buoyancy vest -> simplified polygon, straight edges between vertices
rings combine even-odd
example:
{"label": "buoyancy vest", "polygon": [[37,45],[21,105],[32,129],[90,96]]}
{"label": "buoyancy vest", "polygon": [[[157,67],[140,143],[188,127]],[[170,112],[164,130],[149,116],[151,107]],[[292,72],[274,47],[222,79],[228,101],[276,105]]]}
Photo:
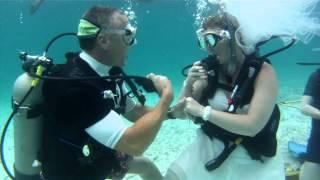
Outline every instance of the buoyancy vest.
{"label": "buoyancy vest", "polygon": [[[212,123],[205,121],[198,117],[195,122],[201,123],[201,128],[206,135],[211,138],[218,138],[224,142],[225,147],[222,153],[216,158],[210,161],[206,165],[207,170],[213,170],[219,167],[223,162],[239,144],[242,144],[252,159],[262,161],[261,156],[272,157],[276,154],[277,144],[276,133],[278,128],[280,117],[280,112],[278,106],[275,105],[273,112],[264,128],[259,133],[253,137],[244,136],[239,134],[232,133]],[[234,87],[230,87],[224,84],[220,84],[218,81],[218,73],[219,65],[214,57],[208,57],[201,62],[212,76],[208,76],[208,86],[203,90],[202,97],[200,97],[200,103],[205,106],[209,105],[208,99],[212,98],[218,87],[233,92],[234,95],[229,100],[229,106],[226,112],[235,113],[237,108],[249,104],[254,92],[254,82],[264,62],[270,62],[266,59],[259,59],[254,56],[248,56],[244,62],[236,81]]]}
{"label": "buoyancy vest", "polygon": [[[66,81],[62,80],[49,80],[44,83],[43,90],[45,104],[42,148],[39,154],[39,159],[42,163],[43,174],[49,179],[84,179],[101,180],[115,174],[123,174],[127,171],[125,164],[129,156],[109,148],[101,144],[86,133],[85,129],[104,117],[112,110],[120,114],[124,113],[126,98],[121,89],[122,81],[115,81],[99,79],[93,79],[91,80],[70,80]],[[51,70],[48,75],[58,77],[76,78],[83,77],[90,77],[99,76],[80,57],[76,56],[63,65],[58,65]],[[117,83],[121,90],[120,98],[120,106],[116,107],[114,99],[108,98],[103,98],[103,92],[110,89],[115,95]]]}

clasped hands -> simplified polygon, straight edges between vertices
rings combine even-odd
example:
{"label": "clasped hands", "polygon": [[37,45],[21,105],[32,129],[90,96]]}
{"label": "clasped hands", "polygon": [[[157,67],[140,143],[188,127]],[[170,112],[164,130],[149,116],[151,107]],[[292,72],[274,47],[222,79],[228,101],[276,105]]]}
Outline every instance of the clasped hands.
{"label": "clasped hands", "polygon": [[195,117],[202,117],[205,107],[200,104],[195,100],[191,97],[181,99],[173,108],[172,106],[172,111],[175,117],[179,119],[189,119],[194,120]]}

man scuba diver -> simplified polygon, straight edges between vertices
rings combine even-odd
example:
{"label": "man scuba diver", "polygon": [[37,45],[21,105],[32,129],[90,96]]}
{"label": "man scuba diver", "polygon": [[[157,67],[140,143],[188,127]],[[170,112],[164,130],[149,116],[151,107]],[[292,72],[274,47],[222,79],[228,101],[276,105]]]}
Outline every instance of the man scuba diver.
{"label": "man scuba diver", "polygon": [[[13,100],[14,104],[14,112],[19,112],[15,119],[15,172],[17,180],[52,179],[89,179],[122,178],[127,172],[138,173],[145,179],[161,179],[161,174],[158,170],[148,159],[134,157],[142,155],[154,139],[161,126],[162,122],[167,118],[167,111],[173,97],[171,83],[166,77],[153,74],[148,74],[149,82],[140,78],[135,82],[149,83],[149,90],[156,90],[161,98],[154,108],[144,107],[144,98],[121,68],[125,63],[129,47],[135,43],[135,35],[136,29],[128,23],[128,18],[119,10],[112,8],[95,6],[88,10],[81,18],[77,33],[82,51],[81,53],[67,53],[68,61],[63,65],[52,65],[45,56],[35,57],[25,54],[21,55],[26,59],[36,60],[25,67],[31,69],[33,77],[46,79],[36,86],[39,79],[35,81],[27,74],[23,75],[16,81]],[[122,120],[122,116],[133,122],[133,126],[127,127]],[[38,64],[46,64],[45,68],[33,68]],[[28,83],[32,81],[32,88],[27,91],[30,85],[21,84],[21,82]],[[29,97],[25,102],[25,97],[22,92],[26,92]],[[139,103],[134,101],[134,97],[138,97]],[[41,71],[45,71],[43,77]],[[130,86],[131,92],[126,86]],[[152,85],[150,89],[150,81]]]}

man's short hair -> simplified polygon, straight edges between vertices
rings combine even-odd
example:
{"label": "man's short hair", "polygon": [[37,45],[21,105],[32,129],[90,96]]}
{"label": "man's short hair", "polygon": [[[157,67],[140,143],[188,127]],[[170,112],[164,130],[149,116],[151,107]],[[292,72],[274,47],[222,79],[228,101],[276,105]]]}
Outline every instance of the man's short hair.
{"label": "man's short hair", "polygon": [[[84,19],[100,27],[101,28],[108,28],[111,24],[112,15],[116,12],[122,13],[121,12],[121,11],[115,8],[109,7],[98,6],[94,6],[87,11],[86,11],[82,17],[82,19]],[[85,38],[85,37],[78,38],[79,40],[80,48],[86,50],[92,50],[94,47],[96,40],[97,34],[98,36],[99,31],[98,31],[96,36],[92,37]]]}

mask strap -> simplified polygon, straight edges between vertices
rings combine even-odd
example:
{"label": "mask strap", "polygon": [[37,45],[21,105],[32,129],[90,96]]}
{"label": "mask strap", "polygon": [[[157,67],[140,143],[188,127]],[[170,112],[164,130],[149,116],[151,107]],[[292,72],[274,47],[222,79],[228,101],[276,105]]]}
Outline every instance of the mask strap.
{"label": "mask strap", "polygon": [[78,26],[78,30],[77,35],[79,38],[83,38],[96,37],[99,33],[101,29],[101,26],[97,24],[93,23],[90,21],[86,19],[82,18],[81,20],[80,18],[80,22]]}

